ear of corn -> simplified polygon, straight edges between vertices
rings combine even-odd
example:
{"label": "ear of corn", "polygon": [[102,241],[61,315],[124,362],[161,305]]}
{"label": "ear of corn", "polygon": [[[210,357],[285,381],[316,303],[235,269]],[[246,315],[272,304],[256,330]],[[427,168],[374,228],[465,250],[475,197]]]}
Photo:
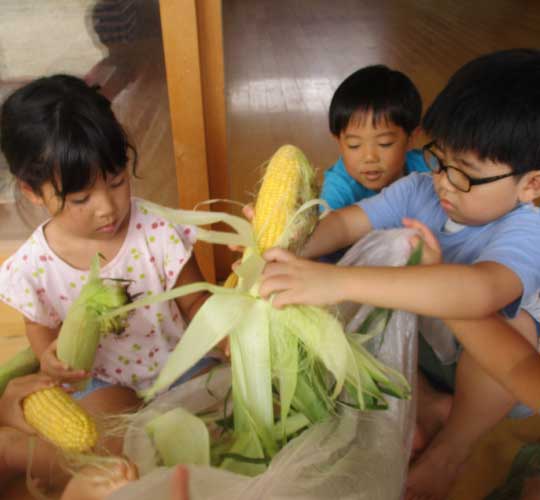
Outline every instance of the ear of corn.
{"label": "ear of corn", "polygon": [[43,436],[62,449],[71,452],[84,452],[89,450],[97,443],[97,432],[95,422],[72,398],[59,387],[53,387],[37,391],[26,397],[23,401],[23,413],[27,422]]}
{"label": "ear of corn", "polygon": [[91,370],[93,365],[98,344],[102,334],[114,333],[119,334],[124,330],[127,314],[111,317],[106,316],[106,313],[129,302],[130,298],[127,292],[126,282],[121,280],[104,280],[99,277],[99,256],[95,255],[88,281],[82,288],[80,294],[70,307],[65,318],[58,336],[57,349],[58,358],[74,369]]}
{"label": "ear of corn", "polygon": [[315,173],[302,151],[293,145],[284,145],[278,149],[269,162],[256,201],[254,218],[252,222],[258,248],[261,253],[274,246],[279,246],[294,251],[301,248],[309,236],[317,221],[318,212],[315,206],[296,216],[293,221],[293,216],[302,204],[317,197],[317,190],[315,186]]}

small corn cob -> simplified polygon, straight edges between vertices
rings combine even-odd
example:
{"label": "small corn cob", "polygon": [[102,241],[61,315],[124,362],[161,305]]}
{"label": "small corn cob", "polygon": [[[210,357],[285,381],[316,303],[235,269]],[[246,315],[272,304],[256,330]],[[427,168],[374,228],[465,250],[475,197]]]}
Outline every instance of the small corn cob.
{"label": "small corn cob", "polygon": [[291,218],[302,204],[317,197],[317,190],[315,186],[315,173],[302,151],[293,145],[284,145],[278,149],[269,162],[257,198],[255,209],[255,216],[252,223],[259,251],[262,253],[273,246],[279,246],[294,251],[301,248],[309,236],[317,221],[317,206],[312,207],[296,217],[290,226]]}
{"label": "small corn cob", "polygon": [[[58,336],[57,347],[58,358],[73,369],[91,370],[101,335],[111,333],[121,333],[125,327],[126,314],[108,319],[102,319],[106,313],[129,302],[130,298],[127,292],[127,280],[107,280],[99,278],[99,256],[95,256],[88,281],[82,288],[78,297],[71,305],[64,320]],[[84,388],[84,384],[77,384],[78,388]]]}
{"label": "small corn cob", "polygon": [[95,423],[88,413],[82,408],[66,393],[59,386],[38,390],[26,397],[23,401],[23,413],[26,421],[42,435],[54,444],[66,451],[75,452],[84,452],[89,450],[97,443],[97,432]]}
{"label": "small corn cob", "polygon": [[40,365],[38,360],[30,347],[20,351],[4,363],[0,365],[0,397],[1,397],[9,381],[15,378],[30,374],[38,371]]}

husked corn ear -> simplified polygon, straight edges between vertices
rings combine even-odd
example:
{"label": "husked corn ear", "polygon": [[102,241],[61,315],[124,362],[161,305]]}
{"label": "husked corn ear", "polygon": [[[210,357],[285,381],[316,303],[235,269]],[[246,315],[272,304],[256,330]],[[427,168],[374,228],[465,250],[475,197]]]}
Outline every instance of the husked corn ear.
{"label": "husked corn ear", "polygon": [[[315,172],[300,149],[291,145],[285,145],[278,149],[269,162],[257,197],[253,222],[253,226],[258,248],[261,253],[274,246],[280,246],[294,250],[301,247],[311,232],[317,220],[317,208],[314,207],[299,215],[292,227],[287,225],[291,218],[303,203],[318,196],[315,186]],[[287,234],[284,233],[287,228]]]}
{"label": "husked corn ear", "polygon": [[237,286],[238,282],[238,276],[233,272],[234,273],[230,273],[223,285],[226,288],[234,288]]}
{"label": "husked corn ear", "polygon": [[92,448],[97,443],[97,432],[94,420],[72,398],[59,387],[53,387],[37,391],[26,397],[23,401],[23,413],[26,421],[42,435],[63,450],[75,452],[84,452]]}

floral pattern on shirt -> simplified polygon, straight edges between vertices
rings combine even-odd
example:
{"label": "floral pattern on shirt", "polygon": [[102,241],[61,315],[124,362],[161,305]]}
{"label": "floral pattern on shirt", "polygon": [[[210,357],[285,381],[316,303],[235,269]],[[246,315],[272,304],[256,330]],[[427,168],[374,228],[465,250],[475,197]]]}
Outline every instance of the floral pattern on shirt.
{"label": "floral pattern on shirt", "polygon": [[[44,236],[44,223],[33,234],[0,268],[0,299],[21,312],[28,319],[52,329],[59,328],[72,302],[78,295],[88,276],[88,272],[75,269],[56,256],[49,246]],[[196,239],[196,229],[190,226],[172,225],[158,216],[150,214],[142,205],[142,200],[133,198],[127,237],[117,255],[109,262],[102,266],[101,276],[134,280],[128,289],[132,295],[149,296],[173,288],[187,260],[191,257],[193,245]],[[110,333],[103,335],[99,344],[93,371],[94,375],[110,383],[125,385],[138,390],[148,387],[154,379],[165,362],[170,351],[174,348],[185,328],[185,323],[175,301],[150,305],[136,310],[129,316],[126,331],[119,336]]]}

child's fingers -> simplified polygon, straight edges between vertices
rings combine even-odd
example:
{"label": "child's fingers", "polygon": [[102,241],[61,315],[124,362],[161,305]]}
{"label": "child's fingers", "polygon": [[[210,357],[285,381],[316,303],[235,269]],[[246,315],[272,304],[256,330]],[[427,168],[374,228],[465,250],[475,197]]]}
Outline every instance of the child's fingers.
{"label": "child's fingers", "polygon": [[177,465],[174,470],[171,479],[170,500],[189,500],[189,474],[188,470],[185,466],[181,465]]}
{"label": "child's fingers", "polygon": [[228,247],[231,251],[236,252],[240,252],[240,253],[244,251],[244,247],[239,245],[228,245]]}
{"label": "child's fingers", "polygon": [[[259,291],[261,297],[267,299],[272,295],[277,293],[281,296],[287,291],[291,289],[292,283],[290,278],[278,272],[278,273],[272,276],[265,279],[261,284]],[[276,301],[276,298],[274,297],[272,304],[277,307],[281,307],[282,299]]]}
{"label": "child's fingers", "polygon": [[13,389],[20,393],[21,399],[31,393],[56,385],[56,382],[49,376],[42,373],[28,375],[15,379],[10,383]]}
{"label": "child's fingers", "polygon": [[63,381],[70,382],[77,382],[85,379],[89,377],[90,373],[83,371],[77,371],[67,370],[59,373],[58,377]]}
{"label": "child's fingers", "polygon": [[246,204],[242,209],[242,212],[246,218],[247,219],[251,222],[253,219],[255,214],[253,204],[249,203],[250,204]]}
{"label": "child's fingers", "polygon": [[297,258],[290,252],[281,248],[275,247],[270,249],[263,254],[263,258],[269,262],[291,262]]}
{"label": "child's fingers", "polygon": [[223,340],[219,342],[217,347],[221,350],[225,357],[230,358],[230,339],[227,335]]}
{"label": "child's fingers", "polygon": [[419,231],[422,238],[426,244],[430,247],[434,249],[439,249],[439,243],[437,239],[429,228],[424,224],[416,219],[404,218],[402,222],[404,226],[410,228],[415,229]]}

